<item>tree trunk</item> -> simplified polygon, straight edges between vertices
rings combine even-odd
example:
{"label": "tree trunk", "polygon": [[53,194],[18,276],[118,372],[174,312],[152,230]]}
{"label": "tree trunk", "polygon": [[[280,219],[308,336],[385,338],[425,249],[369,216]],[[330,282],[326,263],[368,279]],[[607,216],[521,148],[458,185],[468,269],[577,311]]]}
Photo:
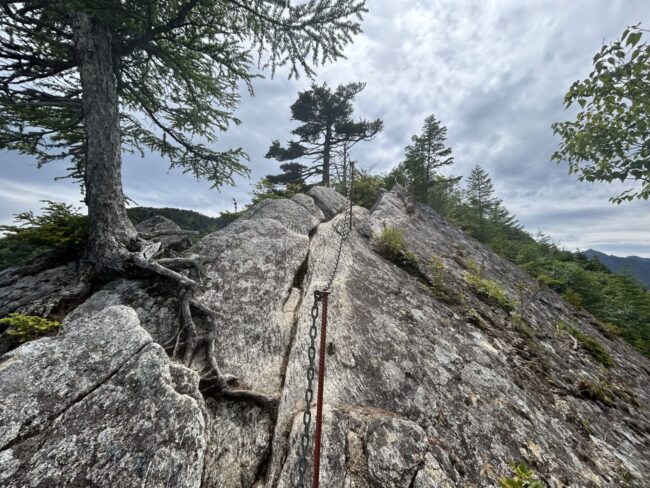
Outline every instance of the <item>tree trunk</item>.
{"label": "tree trunk", "polygon": [[77,13],[74,24],[74,40],[78,58],[83,100],[86,160],[85,173],[85,198],[88,209],[89,225],[89,238],[87,256],[99,273],[123,270],[128,249],[137,238],[137,233],[126,213],[121,177],[121,150],[118,100],[112,48],[112,34],[108,28],[95,21],[86,13]]}
{"label": "tree trunk", "polygon": [[324,143],[323,150],[323,168],[322,185],[328,187],[330,186],[330,165],[331,139],[332,137],[331,126],[328,126],[326,130]]}

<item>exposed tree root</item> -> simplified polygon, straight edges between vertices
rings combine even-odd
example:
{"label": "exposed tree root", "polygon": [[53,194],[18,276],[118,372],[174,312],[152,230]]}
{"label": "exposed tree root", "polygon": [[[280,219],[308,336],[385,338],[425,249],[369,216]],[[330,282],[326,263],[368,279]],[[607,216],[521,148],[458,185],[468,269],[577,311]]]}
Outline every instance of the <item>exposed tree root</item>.
{"label": "exposed tree root", "polygon": [[[174,359],[180,358],[182,350],[182,362],[190,368],[201,347],[205,347],[207,366],[201,375],[200,388],[201,394],[254,403],[266,409],[275,410],[279,402],[278,397],[240,387],[237,378],[232,375],[222,373],[217,362],[216,346],[219,314],[208,307],[192,299],[195,290],[199,289],[206,281],[207,275],[204,265],[207,259],[196,254],[189,257],[153,258],[161,252],[161,243],[152,243],[143,241],[139,251],[130,253],[130,257],[136,266],[172,280],[180,286],[180,318],[180,322],[177,334],[164,346],[167,350],[173,343],[171,355]],[[192,314],[192,307],[204,315],[209,328],[208,333],[200,334]],[[174,270],[189,270],[189,276],[182,274]],[[180,234],[176,230],[168,234]]]}
{"label": "exposed tree root", "polygon": [[[129,253],[134,264],[140,268],[148,270],[165,277],[169,278],[178,283],[181,287],[188,288],[199,288],[198,282],[169,268],[164,266],[152,258],[160,251],[161,243],[146,243],[140,251]],[[176,266],[180,266],[182,262],[186,262],[192,266],[196,265],[194,258],[168,258],[173,260]]]}

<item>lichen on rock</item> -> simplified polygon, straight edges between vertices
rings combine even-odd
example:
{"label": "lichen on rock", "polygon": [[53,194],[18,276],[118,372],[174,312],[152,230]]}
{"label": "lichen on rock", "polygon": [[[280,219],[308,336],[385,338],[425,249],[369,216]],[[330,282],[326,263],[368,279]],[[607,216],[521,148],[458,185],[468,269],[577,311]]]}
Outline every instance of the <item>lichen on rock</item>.
{"label": "lichen on rock", "polygon": [[[587,316],[424,206],[415,205],[398,192],[384,192],[371,211],[354,207],[350,240],[345,244],[330,301],[326,368],[321,487],[449,487],[494,486],[511,474],[511,464],[523,462],[548,486],[647,486],[650,467],[646,449],[650,442],[650,362],[621,340],[603,336]],[[108,284],[69,315],[61,335],[33,341],[0,356],[0,483],[4,486],[174,486],[282,488],[295,486],[304,402],[306,353],[313,293],[325,285],[335,261],[345,199],[331,189],[317,188],[290,200],[263,201],[230,226],[202,238],[188,252],[205,258],[206,284],[193,298],[218,316],[212,325],[199,316],[195,323],[202,332],[214,325],[217,336],[214,358],[240,389],[263,393],[276,400],[273,407],[199,388],[199,378],[208,363],[207,350],[197,354],[189,368],[169,360],[163,349],[178,329],[178,302],[160,278],[118,280]],[[425,264],[435,255],[436,267],[408,268],[377,253],[376,240],[384,228],[398,228],[407,250]],[[47,300],[30,288],[46,280],[37,276],[12,278],[0,286],[0,307],[28,308],[19,293]],[[556,329],[561,321],[592,337],[613,361],[606,369],[586,347],[576,347],[573,337]],[[476,266],[515,308],[503,307],[466,279]],[[607,387],[607,402],[580,392],[581,383]],[[445,293],[431,293],[432,282],[444,287]],[[525,308],[517,300],[524,293],[527,298]]]}

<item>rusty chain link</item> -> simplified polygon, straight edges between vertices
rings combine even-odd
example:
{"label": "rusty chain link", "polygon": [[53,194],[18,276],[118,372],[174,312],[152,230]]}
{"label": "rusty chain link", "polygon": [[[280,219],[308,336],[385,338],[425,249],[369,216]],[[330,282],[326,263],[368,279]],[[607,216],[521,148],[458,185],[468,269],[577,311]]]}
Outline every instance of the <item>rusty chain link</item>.
{"label": "rusty chain link", "polygon": [[352,214],[351,190],[352,180],[352,165],[350,165],[350,177],[346,177],[346,204],[343,219],[339,221],[338,231],[340,235],[336,256],[332,270],[326,285],[322,291],[316,290],[314,294],[314,301],[311,311],[312,322],[309,330],[310,344],[308,349],[307,386],[304,397],[306,406],[303,415],[303,431],[300,438],[300,456],[298,468],[298,477],[296,488],[305,488],[305,477],[307,469],[307,458],[310,444],[311,434],[310,430],[312,417],[311,410],[314,395],[313,384],[315,373],[315,366],[316,340],[318,333],[317,321],[319,314],[319,304],[323,298],[323,294],[329,292],[336,276],[339,267],[343,246],[350,234]]}
{"label": "rusty chain link", "polygon": [[322,293],[318,290],[314,292],[314,302],[311,311],[312,324],[309,331],[310,343],[308,350],[308,358],[309,362],[307,370],[307,387],[305,391],[305,399],[306,407],[303,416],[303,431],[300,438],[301,446],[301,450],[298,471],[298,477],[297,488],[305,488],[305,477],[307,466],[307,458],[310,441],[311,407],[313,396],[313,382],[315,374],[315,356],[316,350],[315,343],[318,332],[317,321],[319,314],[319,303],[322,299]]}

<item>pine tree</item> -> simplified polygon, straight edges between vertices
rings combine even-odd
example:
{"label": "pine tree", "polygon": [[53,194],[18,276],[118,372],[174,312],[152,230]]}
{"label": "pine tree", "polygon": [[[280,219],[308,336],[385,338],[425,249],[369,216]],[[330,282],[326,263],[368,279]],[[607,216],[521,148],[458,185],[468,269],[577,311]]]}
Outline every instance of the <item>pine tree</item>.
{"label": "pine tree", "polygon": [[406,186],[413,197],[418,201],[427,204],[443,215],[450,215],[457,202],[456,194],[461,177],[443,175],[440,170],[453,164],[452,149],[446,146],[446,140],[447,128],[441,125],[433,114],[426,118],[420,134],[412,136],[412,144],[405,148],[405,158],[397,168],[393,170],[389,176],[390,180],[397,182]]}
{"label": "pine tree", "polygon": [[435,177],[440,176],[439,169],[452,165],[454,161],[451,155],[452,150],[446,144],[447,128],[436,119],[433,114],[426,118],[420,134],[412,136],[413,144],[406,147],[404,165],[413,195],[418,201],[427,201],[432,187],[443,186],[444,179]]}
{"label": "pine tree", "polygon": [[472,235],[479,240],[483,241],[487,240],[488,234],[488,224],[490,220],[490,216],[494,212],[498,202],[494,195],[495,192],[493,184],[489,175],[480,165],[476,165],[472,170],[467,180],[467,186],[465,192],[465,197],[468,214],[468,218]]}
{"label": "pine tree", "polygon": [[344,161],[351,146],[359,142],[372,140],[383,128],[383,123],[379,118],[373,121],[361,120],[355,122],[352,118],[354,97],[365,88],[365,83],[353,83],[346,85],[339,85],[333,92],[326,84],[320,85],[312,84],[310,89],[299,93],[298,98],[291,107],[292,119],[303,123],[291,132],[298,140],[289,141],[286,147],[282,146],[278,140],[273,141],[265,157],[284,162],[302,160],[304,168],[301,179],[303,183],[312,176],[322,175],[321,181],[323,185],[329,186],[333,167],[337,156]]}
{"label": "pine tree", "polygon": [[252,52],[258,52],[261,66],[274,70],[286,64],[292,77],[301,70],[313,76],[312,66],[339,58],[345,45],[360,31],[359,17],[366,11],[364,0],[316,0],[296,5],[272,0],[172,0],[164,2],[149,0],[122,1],[118,0],[4,0],[0,26],[0,147],[36,156],[39,165],[62,158],[71,162],[70,175],[83,181],[89,218],[88,257],[99,271],[120,270],[131,260],[142,266],[134,252],[144,246],[126,215],[121,179],[121,151],[153,150],[165,155],[174,167],[212,181],[215,186],[230,182],[234,174],[246,174],[245,155],[241,149],[218,151],[213,148],[218,133],[239,122],[234,114],[242,84],[252,90],[251,81],[257,74]]}

